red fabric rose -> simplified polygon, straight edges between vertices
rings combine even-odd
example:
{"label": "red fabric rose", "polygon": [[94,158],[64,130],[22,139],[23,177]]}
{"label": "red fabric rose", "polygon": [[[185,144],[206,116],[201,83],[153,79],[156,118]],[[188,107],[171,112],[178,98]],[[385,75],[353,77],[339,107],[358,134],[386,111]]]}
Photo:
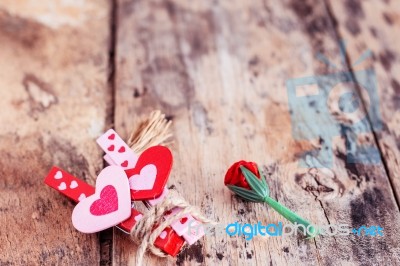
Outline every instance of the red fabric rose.
{"label": "red fabric rose", "polygon": [[225,177],[224,181],[225,185],[232,185],[240,187],[251,190],[251,189],[244,176],[240,168],[240,166],[242,166],[248,169],[260,179],[261,178],[258,169],[257,164],[253,162],[247,162],[242,160],[233,164],[228,170],[225,176]]}

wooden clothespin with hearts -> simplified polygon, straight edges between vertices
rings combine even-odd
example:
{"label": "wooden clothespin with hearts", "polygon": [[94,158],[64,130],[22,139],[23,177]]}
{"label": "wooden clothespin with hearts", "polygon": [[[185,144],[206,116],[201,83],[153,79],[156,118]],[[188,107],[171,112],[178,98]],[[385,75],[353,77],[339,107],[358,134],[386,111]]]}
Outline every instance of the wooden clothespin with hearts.
{"label": "wooden clothespin with hearts", "polygon": [[[104,158],[112,165],[116,165],[125,164],[134,165],[134,167],[125,171],[129,179],[129,183],[131,191],[132,200],[144,200],[148,205],[153,206],[162,202],[169,192],[165,186],[168,180],[172,165],[172,154],[168,148],[161,146],[156,146],[146,149],[140,156],[134,155],[133,151],[120,137],[113,129],[111,129],[97,139],[97,142],[106,154]],[[183,237],[190,246],[204,235],[203,227],[199,226],[199,231],[195,233],[189,231],[190,227],[193,227],[199,223],[192,215],[188,214],[170,224],[171,226],[178,235]],[[170,210],[169,215],[173,215],[182,210],[177,207]]]}
{"label": "wooden clothespin with hearts", "polygon": [[[171,192],[165,187],[169,177],[173,160],[171,151],[167,147],[159,146],[163,141],[169,125],[160,112],[154,112],[145,126],[141,125],[141,129],[134,139],[139,139],[136,143],[142,148],[140,155],[120,138],[116,132],[111,129],[98,138],[97,142],[106,154],[104,158],[110,165],[101,171],[96,181],[96,187],[94,188],[77,178],[58,168],[54,167],[45,179],[45,183],[78,203],[72,212],[72,222],[75,228],[84,233],[92,233],[116,226],[125,232],[130,233],[133,240],[143,247],[138,249],[137,264],[141,264],[144,252],[148,248],[155,254],[161,256],[159,249],[172,256],[176,256],[186,241],[190,246],[205,234],[202,230],[198,232],[189,231],[190,227],[202,222],[206,223],[210,222],[177,194]],[[132,207],[132,201],[144,201],[150,208],[148,212],[143,214]],[[190,213],[195,213],[195,219]],[[152,207],[158,205],[156,209]]]}
{"label": "wooden clothespin with hearts", "polygon": [[[188,214],[170,224],[173,229],[178,235],[183,237],[188,244],[191,245],[198,241],[201,237],[205,235],[204,228],[203,226],[197,226],[201,223],[198,221],[189,214]],[[155,206],[160,203],[162,203],[166,196],[168,195],[169,191],[166,187],[163,192],[158,198],[152,200],[148,200],[145,202],[151,206]],[[183,209],[176,207],[166,213],[166,217],[178,213]],[[197,230],[189,231],[190,228],[195,228]]]}
{"label": "wooden clothespin with hearts", "polygon": [[[123,176],[123,171],[117,170],[113,168],[106,167],[100,174],[96,184],[96,189],[80,179],[57,167],[52,168],[45,179],[45,184],[53,188],[74,201],[78,203],[73,213],[74,226],[80,231],[89,233],[99,231],[117,225],[118,228],[125,232],[129,232],[135,223],[142,219],[143,214],[131,206],[129,191],[127,184],[128,180],[126,176]],[[181,250],[185,241],[179,236],[168,226],[154,242],[154,245],[166,253],[172,256],[176,256]],[[123,205],[123,210],[116,213],[115,208]],[[123,215],[120,222],[116,222],[115,216]],[[130,210],[128,218],[125,218],[128,205]],[[117,182],[112,182],[115,178],[115,174],[118,175]],[[129,200],[126,200],[127,187]],[[121,192],[119,186],[124,185]],[[111,217],[114,220],[105,221]],[[89,202],[93,203],[88,208]],[[79,213],[84,212],[82,216]],[[122,175],[123,179],[119,179]],[[121,200],[118,196],[122,196]],[[88,220],[84,220],[89,216]],[[81,207],[78,206],[82,203]]]}

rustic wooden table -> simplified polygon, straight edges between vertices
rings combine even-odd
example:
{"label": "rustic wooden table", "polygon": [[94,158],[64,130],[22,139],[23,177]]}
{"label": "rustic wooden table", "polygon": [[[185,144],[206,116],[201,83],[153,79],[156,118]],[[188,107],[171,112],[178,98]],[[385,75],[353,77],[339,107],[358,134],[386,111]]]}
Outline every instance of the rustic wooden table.
{"label": "rustic wooden table", "polygon": [[[297,265],[400,265],[400,217],[399,210],[400,188],[400,96],[400,5],[398,1],[324,0],[243,1],[127,0],[59,0],[27,1],[1,0],[0,5],[0,88],[1,92],[0,163],[0,265],[125,265],[134,263],[136,247],[125,234],[116,229],[89,235],[79,233],[71,226],[70,217],[74,204],[42,183],[51,165],[57,165],[93,184],[104,163],[95,139],[111,126],[125,138],[139,116],[160,108],[172,120],[175,142],[172,148],[175,161],[169,185],[174,185],[189,202],[202,208],[207,216],[226,224],[237,221],[244,223],[276,223],[283,220],[277,213],[263,205],[244,202],[231,194],[223,185],[223,177],[230,164],[241,159],[260,162],[267,173],[273,197],[316,224],[380,225],[384,230],[384,237],[320,237],[310,240],[297,237],[255,239],[247,242],[242,236],[209,235],[180,254],[176,260],[146,256],[145,265]],[[342,133],[329,139],[297,140],[292,133],[291,115],[285,81],[290,79],[342,71],[353,73],[370,67],[375,72],[383,125],[380,129],[373,123],[363,124],[364,133],[360,134],[347,127],[342,127]],[[311,149],[325,148],[327,142],[334,160],[331,170],[299,167],[300,153]],[[349,163],[346,156],[347,148],[357,142],[371,145],[378,149],[382,160],[377,163]],[[321,127],[315,126],[315,121],[300,116],[310,132],[318,134]],[[338,42],[343,38],[347,44],[346,56],[342,62]],[[356,61],[368,48],[373,55],[357,65]],[[317,53],[324,54],[338,69],[317,59]],[[316,103],[305,107],[316,111]],[[350,86],[358,94],[359,86]]]}

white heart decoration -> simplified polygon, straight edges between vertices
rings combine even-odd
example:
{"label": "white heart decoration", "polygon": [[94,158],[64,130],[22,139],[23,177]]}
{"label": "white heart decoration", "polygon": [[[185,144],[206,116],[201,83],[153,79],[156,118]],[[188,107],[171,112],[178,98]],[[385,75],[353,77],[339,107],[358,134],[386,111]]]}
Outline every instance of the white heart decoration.
{"label": "white heart decoration", "polygon": [[59,190],[61,191],[66,189],[67,187],[65,182],[64,182],[60,183],[60,185],[58,187]]}
{"label": "white heart decoration", "polygon": [[61,179],[63,176],[61,171],[57,171],[54,177],[56,179]]}
{"label": "white heart decoration", "polygon": [[[125,172],[121,167],[115,166],[109,166],[101,171],[96,181],[96,190],[94,194],[81,200],[75,207],[72,214],[72,223],[77,230],[84,233],[93,233],[98,232],[116,225],[130,217],[131,213],[131,199],[128,179]],[[112,191],[112,193],[107,192]]]}
{"label": "white heart decoration", "polygon": [[138,214],[138,215],[134,217],[134,219],[137,223],[141,218],[142,220],[143,215],[142,214]]}
{"label": "white heart decoration", "polygon": [[78,200],[81,201],[86,198],[86,196],[83,192],[79,197]]}
{"label": "white heart decoration", "polygon": [[165,238],[167,235],[166,231],[162,231],[161,235],[160,233],[160,238],[162,239],[166,239]]}
{"label": "white heart decoration", "polygon": [[156,166],[152,164],[148,164],[142,168],[139,175],[137,174],[130,177],[129,180],[130,188],[133,190],[151,190],[154,186],[157,174],[157,170]]}
{"label": "white heart decoration", "polygon": [[78,184],[75,180],[71,182],[70,187],[72,189],[79,187],[78,186]]}

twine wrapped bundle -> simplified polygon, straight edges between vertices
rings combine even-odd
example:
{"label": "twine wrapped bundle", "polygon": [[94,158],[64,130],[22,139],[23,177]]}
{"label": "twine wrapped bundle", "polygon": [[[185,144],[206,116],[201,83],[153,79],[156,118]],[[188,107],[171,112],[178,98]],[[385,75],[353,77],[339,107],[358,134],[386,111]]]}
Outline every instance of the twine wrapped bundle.
{"label": "twine wrapped bundle", "polygon": [[[164,201],[150,208],[139,221],[135,224],[131,230],[130,235],[133,241],[139,245],[136,258],[136,265],[141,265],[146,250],[150,250],[154,255],[161,257],[169,256],[154,245],[154,242],[164,229],[169,226],[175,221],[180,219],[188,214],[192,215],[195,219],[204,224],[217,224],[204,216],[198,209],[187,202],[174,190],[170,190]],[[148,148],[152,146],[160,145],[167,146],[171,144],[172,135],[170,129],[172,122],[167,120],[164,114],[157,110],[152,112],[149,117],[141,121],[134,129],[127,142],[134,152],[139,154]],[[176,207],[182,208],[180,211],[165,218],[164,213]],[[153,225],[157,225],[156,229]]]}

